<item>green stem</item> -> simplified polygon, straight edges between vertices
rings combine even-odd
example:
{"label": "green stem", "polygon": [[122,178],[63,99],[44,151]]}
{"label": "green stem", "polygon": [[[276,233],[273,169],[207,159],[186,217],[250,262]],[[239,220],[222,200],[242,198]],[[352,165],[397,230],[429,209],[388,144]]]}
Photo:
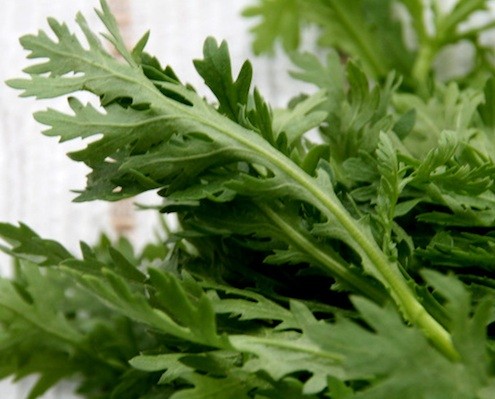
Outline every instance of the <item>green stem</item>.
{"label": "green stem", "polygon": [[375,268],[390,291],[392,296],[407,320],[412,323],[419,326],[436,347],[450,359],[457,360],[459,356],[454,346],[450,335],[439,322],[432,317],[421,304],[407,284],[396,265],[390,262],[374,241],[370,241],[356,222],[343,208],[339,206],[325,193],[317,186],[307,181],[310,176],[303,176],[303,171],[293,170],[293,178],[314,195],[316,201],[329,211],[332,216],[339,221],[340,225],[344,228],[360,247],[366,257]]}
{"label": "green stem", "polygon": [[[330,220],[336,220],[361,251],[364,262],[368,261],[373,267],[408,321],[419,326],[441,352],[451,359],[458,359],[458,355],[453,345],[450,334],[426,310],[419,302],[409,287],[395,264],[391,263],[372,238],[366,235],[359,224],[346,210],[338,200],[318,184],[316,180],[301,169],[290,159],[273,147],[260,136],[218,113],[203,103],[200,99],[196,102],[185,88],[183,94],[190,97],[195,106],[186,106],[165,96],[146,78],[139,71],[130,82],[142,87],[141,98],[146,97],[148,103],[158,105],[157,111],[174,114],[178,124],[183,119],[188,126],[191,120],[204,127],[212,139],[223,143],[248,161],[264,165],[286,177],[288,182],[294,182],[300,189],[299,199],[312,203]],[[177,86],[172,84],[163,84],[173,90],[178,90]],[[126,81],[129,77],[120,75],[121,80]]]}
{"label": "green stem", "polygon": [[441,352],[451,360],[457,360],[459,356],[454,346],[450,335],[439,322],[432,317],[421,304],[407,284],[396,264],[391,263],[372,238],[368,237],[354,218],[348,213],[344,207],[318,184],[315,179],[306,173],[283,154],[269,144],[261,137],[217,113],[210,108],[202,108],[200,112],[195,111],[194,107],[186,107],[163,96],[158,90],[153,87],[152,91],[165,110],[172,108],[198,123],[207,128],[213,139],[217,136],[219,140],[238,149],[245,154],[246,160],[268,164],[270,168],[280,173],[301,188],[299,198],[314,204],[330,220],[336,220],[341,227],[347,232],[362,253],[363,261],[368,261],[380,277],[407,321],[420,327],[424,333]]}
{"label": "green stem", "polygon": [[458,42],[464,40],[469,40],[474,42],[475,41],[475,37],[486,31],[490,30],[494,28],[495,28],[495,21],[490,21],[484,24],[467,30],[459,33],[456,33],[455,38],[451,41],[454,42]]}
{"label": "green stem", "polygon": [[[219,115],[215,116],[211,115],[201,115],[198,121],[198,115],[193,116],[198,122],[215,130],[223,136],[227,136],[256,155],[256,159],[262,158],[269,161],[274,169],[280,172],[301,187],[301,198],[311,200],[326,216],[330,220],[336,220],[362,251],[363,257],[372,265],[391,294],[406,320],[420,327],[424,333],[441,352],[451,360],[459,360],[459,355],[454,346],[450,335],[439,322],[432,317],[421,304],[407,284],[396,264],[392,264],[378,246],[374,240],[369,238],[354,218],[346,211],[344,207],[316,183],[315,179],[307,174],[284,155],[269,145],[260,137]],[[222,122],[215,123],[217,118],[222,118]],[[226,130],[226,122],[232,126]]]}
{"label": "green stem", "polygon": [[289,243],[297,248],[314,260],[316,264],[328,271],[330,274],[369,298],[379,304],[384,304],[388,298],[383,291],[367,282],[366,280],[353,273],[343,264],[334,259],[331,254],[320,247],[308,237],[282,218],[277,212],[270,207],[260,202],[255,203],[260,209],[285,235]]}
{"label": "green stem", "polygon": [[423,97],[427,97],[428,93],[428,76],[431,71],[434,58],[436,51],[436,47],[432,41],[426,41],[421,46],[419,50],[418,55],[412,69],[412,76],[414,80],[417,87],[418,93]]}

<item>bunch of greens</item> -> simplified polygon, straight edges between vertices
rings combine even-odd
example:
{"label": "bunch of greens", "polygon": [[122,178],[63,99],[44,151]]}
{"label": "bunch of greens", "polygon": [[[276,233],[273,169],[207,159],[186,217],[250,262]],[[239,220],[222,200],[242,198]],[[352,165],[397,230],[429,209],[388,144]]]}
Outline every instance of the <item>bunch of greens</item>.
{"label": "bunch of greens", "polygon": [[446,58],[441,56],[457,46],[463,46],[466,65],[455,71],[457,81],[465,84],[480,83],[493,73],[493,46],[487,45],[487,33],[495,28],[493,17],[493,2],[488,0],[357,0],[350,1],[333,0],[256,0],[256,5],[246,8],[244,15],[248,17],[259,17],[260,21],[252,30],[255,37],[253,47],[256,53],[272,52],[276,42],[280,41],[287,52],[299,48],[304,27],[317,26],[316,43],[323,48],[335,48],[346,57],[350,56],[358,59],[367,74],[377,80],[384,80],[392,69],[402,76],[402,89],[419,91],[425,96],[433,83],[431,72],[441,67],[437,64]]}
{"label": "bunch of greens", "polygon": [[[105,237],[94,247],[81,243],[81,256],[76,256],[56,242],[42,238],[26,226],[0,225],[0,236],[8,243],[1,248],[17,260],[15,278],[0,280],[0,375],[20,378],[32,374],[40,375],[28,398],[36,398],[60,380],[72,378],[79,382],[78,392],[88,398],[255,399],[290,398],[375,399],[488,399],[495,396],[493,324],[495,291],[495,132],[495,85],[482,69],[476,71],[478,85],[421,79],[398,68],[392,58],[373,52],[383,73],[372,73],[367,59],[342,63],[341,55],[332,50],[324,62],[310,53],[294,55],[295,77],[315,85],[315,93],[296,97],[286,109],[271,109],[257,89],[251,90],[252,69],[248,61],[234,78],[227,45],[210,38],[205,41],[203,59],[195,61],[196,69],[217,99],[212,105],[144,50],[147,34],[128,52],[104,0],[98,14],[109,32],[104,35],[122,56],[118,59],[111,56],[80,14],[76,19],[86,41],[85,45],[64,24],[48,19],[55,38],[42,31],[22,38],[21,43],[39,63],[26,68],[29,78],[11,80],[7,84],[37,98],[68,96],[71,114],[50,109],[36,113],[34,118],[49,127],[44,133],[65,140],[92,138],[85,148],[68,155],[91,168],[86,187],[76,201],[102,200],[115,201],[154,189],[162,199],[158,211],[177,214],[181,227],[137,254],[125,239],[113,244]],[[272,17],[279,8],[284,36],[295,19],[290,5],[311,9],[333,27],[370,2],[316,1],[265,1],[262,8]],[[465,17],[452,20],[451,32],[486,2],[469,0],[457,4]],[[416,28],[427,10],[421,1],[403,1]],[[340,29],[342,48],[354,56],[352,42],[361,38]],[[82,103],[75,96],[82,90],[96,95],[99,104]],[[427,36],[439,43],[450,35],[436,33]],[[348,28],[365,29],[359,20],[349,20]],[[312,141],[306,133],[318,131],[321,139]],[[321,7],[333,8],[335,12],[324,14]],[[381,38],[368,36],[375,47]]]}

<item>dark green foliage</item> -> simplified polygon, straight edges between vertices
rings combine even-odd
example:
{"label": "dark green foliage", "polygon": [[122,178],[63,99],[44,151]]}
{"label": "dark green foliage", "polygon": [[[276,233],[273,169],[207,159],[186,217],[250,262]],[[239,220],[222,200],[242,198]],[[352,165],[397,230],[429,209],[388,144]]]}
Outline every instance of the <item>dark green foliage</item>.
{"label": "dark green foliage", "polygon": [[[425,5],[419,1],[386,1],[379,7],[376,1],[263,1],[245,13],[265,17],[256,29],[256,50],[267,51],[280,34],[286,49],[297,47],[300,25],[316,22],[322,26],[321,44],[336,46],[358,59],[345,63],[334,50],[323,61],[311,54],[293,54],[293,76],[317,87],[316,93],[297,96],[286,109],[272,109],[258,90],[251,88],[252,69],[247,61],[234,78],[227,45],[207,38],[202,59],[194,61],[197,70],[217,99],[210,104],[144,50],[148,34],[127,52],[105,1],[99,14],[123,62],[111,57],[80,15],[76,18],[89,46],[85,48],[66,26],[50,20],[55,39],[43,32],[20,39],[32,58],[42,60],[25,71],[31,76],[7,82],[27,96],[47,98],[69,95],[70,114],[51,109],[34,114],[47,127],[45,134],[65,140],[101,136],[69,157],[90,167],[87,184],[76,200],[120,200],[153,189],[160,200],[155,209],[178,216],[180,226],[163,240],[150,244],[138,254],[124,238],[114,244],[104,237],[94,247],[83,243],[78,257],[54,241],[43,239],[25,225],[0,224],[1,248],[16,260],[15,277],[0,279],[0,377],[39,375],[29,397],[34,399],[62,379],[74,379],[82,396],[94,399],[243,399],[352,399],[488,399],[495,396],[493,337],[495,282],[495,177],[493,122],[493,82],[465,87],[470,78],[482,79],[488,64],[483,64],[468,78],[444,84],[423,73],[422,54],[432,43],[424,30]],[[484,9],[486,1],[460,1],[447,17],[433,7],[436,53],[444,46],[468,35],[457,27],[476,11]],[[391,19],[390,8],[400,3],[408,10],[420,47],[410,50],[403,41],[400,21]],[[82,104],[76,97],[82,89],[99,97],[100,105]],[[469,32],[473,41],[485,27]]]}

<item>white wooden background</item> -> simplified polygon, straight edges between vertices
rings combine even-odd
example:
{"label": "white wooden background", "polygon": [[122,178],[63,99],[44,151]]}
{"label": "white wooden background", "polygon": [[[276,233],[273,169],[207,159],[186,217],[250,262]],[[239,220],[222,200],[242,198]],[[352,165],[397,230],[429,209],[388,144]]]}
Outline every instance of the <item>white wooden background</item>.
{"label": "white wooden background", "polygon": [[[78,147],[78,143],[57,144],[56,139],[41,136],[42,126],[33,121],[31,114],[36,110],[50,106],[64,107],[64,101],[35,102],[31,99],[20,99],[13,90],[0,83],[0,220],[15,223],[22,220],[44,236],[59,240],[72,250],[77,251],[79,240],[93,242],[101,230],[115,235],[111,205],[104,203],[73,204],[70,189],[83,188],[86,169],[66,158],[65,153]],[[148,50],[173,67],[182,79],[193,84],[206,94],[201,81],[194,72],[191,60],[200,57],[203,40],[209,35],[228,40],[235,67],[239,67],[246,57],[252,58],[255,69],[255,83],[273,105],[283,106],[290,97],[298,93],[300,86],[289,80],[286,71],[290,65],[282,55],[272,59],[252,57],[250,53],[250,39],[247,31],[252,22],[240,18],[240,11],[253,0],[114,0],[114,4],[127,1],[129,5],[129,38],[134,41],[150,28],[151,34]],[[6,0],[1,2],[0,19],[0,81],[19,76],[22,67],[27,65],[25,54],[18,43],[19,36],[47,27],[46,16],[53,16],[74,26],[73,21],[77,11],[82,11],[94,28],[102,28],[93,11],[99,0]],[[129,236],[139,245],[151,237],[156,222],[154,214],[141,213],[132,216],[134,226]],[[13,384],[9,381],[0,382],[0,398],[21,399],[25,397],[30,382]],[[71,398],[70,387],[61,386],[45,395],[44,399]],[[445,62],[443,68],[462,66],[464,57],[456,55],[457,62]],[[8,273],[9,260],[0,254],[0,271]],[[144,196],[139,202],[152,202],[154,197]],[[447,69],[446,75],[455,72]],[[442,0],[449,4],[453,0]]]}
{"label": "white wooden background", "polygon": [[[111,215],[112,207],[106,203],[75,204],[70,202],[74,196],[69,190],[82,188],[87,170],[66,158],[65,153],[78,147],[78,143],[58,144],[56,139],[44,137],[40,133],[43,127],[35,122],[30,115],[35,111],[50,106],[65,107],[64,101],[36,101],[17,97],[18,93],[0,83],[0,221],[16,223],[22,221],[44,236],[59,240],[76,252],[79,240],[93,242],[101,230],[114,235]],[[128,0],[130,11],[130,39],[135,42],[147,29],[152,30],[148,50],[175,69],[179,76],[207,93],[194,71],[191,60],[201,57],[202,41],[209,35],[228,40],[235,66],[239,67],[244,59],[251,56],[248,29],[252,21],[247,22],[240,17],[240,11],[251,0]],[[82,11],[92,27],[102,29],[92,8],[99,7],[98,0],[8,0],[1,2],[0,19],[0,46],[2,53],[0,60],[0,81],[19,76],[22,68],[28,64],[18,41],[19,36],[47,28],[46,17],[53,16],[74,26],[73,21],[77,11]],[[288,62],[280,56],[276,60],[254,59],[256,84],[274,105],[283,105],[290,96],[297,93],[297,87],[290,84],[286,73]],[[139,244],[151,237],[156,220],[153,214],[138,212],[130,237]],[[0,383],[0,398],[21,399],[25,397],[29,383],[13,383],[6,381]],[[72,398],[67,387],[60,387],[45,395],[43,399]],[[0,271],[8,273],[9,261],[3,254],[0,258]],[[148,196],[139,201],[154,201]]]}

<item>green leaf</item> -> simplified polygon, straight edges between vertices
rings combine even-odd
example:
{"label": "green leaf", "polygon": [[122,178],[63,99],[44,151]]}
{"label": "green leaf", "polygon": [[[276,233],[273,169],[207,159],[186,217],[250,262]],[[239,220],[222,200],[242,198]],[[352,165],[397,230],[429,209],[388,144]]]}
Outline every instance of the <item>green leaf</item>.
{"label": "green leaf", "polygon": [[160,306],[164,310],[181,325],[189,329],[194,341],[217,347],[227,347],[227,342],[226,337],[222,337],[217,334],[216,318],[213,306],[207,296],[200,292],[200,297],[192,299],[191,292],[187,292],[184,285],[180,283],[178,279],[171,274],[167,274],[155,269],[149,269],[150,277],[150,285],[154,288],[153,298]]}
{"label": "green leaf", "polygon": [[399,120],[394,124],[393,130],[397,135],[400,139],[404,139],[412,130],[415,124],[416,118],[416,113],[415,109],[411,109],[401,116]]}
{"label": "green leaf", "polygon": [[474,13],[488,9],[488,4],[487,0],[476,0],[472,1],[464,0],[458,0],[450,11],[450,12],[438,17],[437,27],[438,31],[437,33],[440,38],[447,41],[452,40],[458,32],[459,26],[461,23],[467,21]]}
{"label": "green leaf", "polygon": [[[387,59],[384,55],[379,39],[376,37],[374,29],[371,29],[364,7],[364,1],[359,0],[350,2],[338,1],[324,1],[326,2],[313,1],[307,4],[308,19],[322,27],[322,33],[319,42],[329,47],[333,47],[360,60],[368,73],[375,77],[381,77],[385,76],[389,69],[389,64]],[[381,7],[388,8],[382,4]]]}
{"label": "green leaf", "polygon": [[[295,21],[299,9],[310,22],[333,17],[323,36],[360,59],[341,67],[335,52],[324,66],[313,57],[295,56],[301,78],[323,89],[312,96],[300,96],[285,110],[272,110],[257,90],[250,94],[251,68],[247,62],[234,78],[227,46],[207,39],[203,58],[195,66],[218,100],[218,106],[209,104],[190,87],[182,85],[174,72],[144,52],[145,37],[132,53],[127,52],[105,3],[99,14],[123,60],[113,59],[79,16],[77,21],[87,39],[85,45],[62,24],[49,22],[56,39],[43,32],[23,38],[23,44],[37,64],[27,69],[28,79],[9,81],[25,94],[44,98],[86,91],[100,98],[100,105],[87,105],[70,98],[71,114],[48,110],[36,115],[48,128],[47,134],[66,140],[97,138],[71,157],[90,166],[89,184],[78,200],[102,199],[115,200],[156,189],[164,199],[163,211],[179,213],[182,229],[169,240],[172,250],[150,267],[124,248],[94,251],[84,246],[81,261],[26,229],[1,228],[20,258],[63,265],[61,270],[97,299],[99,322],[87,321],[77,333],[98,342],[99,333],[104,339],[104,364],[123,380],[111,385],[112,395],[180,397],[247,397],[257,395],[274,398],[277,385],[295,395],[369,398],[470,397],[491,387],[491,354],[486,336],[492,302],[471,295],[464,286],[433,277],[422,280],[418,269],[424,265],[417,247],[430,249],[431,268],[443,267],[444,259],[428,243],[448,232],[454,239],[456,261],[472,252],[487,260],[491,254],[490,239],[466,238],[461,232],[490,237],[494,221],[493,158],[490,154],[491,131],[483,126],[482,91],[457,84],[438,85],[430,92],[426,81],[420,95],[400,93],[404,86],[390,70],[383,43],[390,43],[393,58],[398,56],[407,70],[410,51],[400,58],[401,39],[394,36],[380,42],[386,30],[378,25],[393,18],[388,13],[392,0],[381,10],[366,9],[375,3],[367,1],[262,2],[263,7],[281,7],[275,21]],[[26,323],[40,323],[32,290],[18,282],[6,288],[5,300]],[[125,362],[139,354],[186,356],[173,358],[158,387],[151,388],[157,365],[134,364],[147,370],[131,370]],[[46,327],[64,337],[72,324],[48,313]],[[228,372],[214,351],[234,352],[238,360]],[[318,146],[305,137],[307,130],[320,128],[323,144]],[[104,331],[115,331],[114,318],[126,321],[123,336]],[[109,336],[126,343],[122,353],[111,349]],[[419,17],[419,3],[407,2],[414,18]],[[465,281],[472,281],[480,271],[463,270]],[[346,290],[369,298],[350,301]],[[490,293],[489,283],[468,290]],[[415,81],[404,83],[414,93]],[[2,316],[13,317],[8,309],[2,309]],[[92,328],[101,322],[106,328]],[[477,242],[461,242],[460,237]]]}
{"label": "green leaf", "polygon": [[118,270],[120,275],[130,280],[133,280],[137,282],[144,282],[146,278],[145,274],[141,272],[138,268],[125,258],[123,254],[115,249],[110,247],[109,249],[109,253],[113,261],[114,267]]}
{"label": "green leaf", "polygon": [[274,129],[279,135],[282,131],[285,133],[289,144],[292,144],[299,139],[302,135],[310,130],[319,126],[327,117],[327,113],[319,108],[326,100],[326,93],[321,91],[299,102],[293,109],[286,111],[279,111],[274,113]]}
{"label": "green leaf", "polygon": [[407,184],[410,179],[404,178],[406,169],[399,164],[396,153],[391,140],[386,134],[382,133],[378,144],[376,156],[377,156],[377,167],[381,176],[377,191],[376,206],[377,217],[381,226],[381,233],[383,236],[382,243],[382,247],[385,253],[387,253],[392,257],[397,256],[395,245],[392,235],[394,227],[394,219],[396,215],[396,210],[401,192]]}
{"label": "green leaf", "polygon": [[170,354],[151,356],[140,356],[131,360],[132,365],[142,370],[151,371],[167,370],[160,379],[160,384],[165,384],[179,380],[187,382],[192,388],[179,389],[170,397],[175,398],[223,398],[227,399],[240,398],[249,398],[248,394],[259,382],[257,377],[244,372],[235,366],[234,361],[238,356],[229,353],[213,352],[202,354],[186,354],[180,355]]}
{"label": "green leaf", "polygon": [[191,372],[191,368],[180,362],[180,359],[186,355],[179,353],[168,353],[170,354],[148,355],[140,355],[133,358],[129,361],[131,366],[139,370],[149,372],[166,370],[159,379],[159,384],[166,384],[171,383],[182,376]]}
{"label": "green leaf", "polygon": [[53,286],[48,279],[44,278],[39,269],[32,264],[24,263],[24,272],[23,276],[26,280],[27,288],[23,295],[17,289],[16,285],[5,279],[0,280],[1,289],[0,292],[0,304],[3,309],[8,311],[17,317],[22,319],[33,327],[39,329],[41,332],[49,334],[59,339],[59,344],[64,347],[68,346],[75,345],[82,340],[82,336],[70,323],[63,315],[57,304],[62,300],[59,296],[65,296],[64,292],[57,291],[53,290]]}
{"label": "green leaf", "polygon": [[408,77],[411,72],[415,54],[409,47],[405,37],[405,29],[401,20],[397,16],[397,1],[389,0],[363,0],[363,6],[364,12],[369,31],[374,34],[375,44],[380,50],[380,56],[385,55],[386,60],[381,61],[386,64],[390,70],[395,70],[405,79],[405,83],[410,84]]}
{"label": "green leaf", "polygon": [[305,385],[303,391],[306,395],[321,392],[326,386],[326,376],[331,375],[342,377],[343,374],[339,365],[340,355],[323,350],[316,344],[308,341],[303,338],[291,337],[284,337],[281,333],[272,337],[263,337],[231,336],[231,342],[234,348],[239,351],[256,355],[256,357],[248,361],[245,367],[246,371],[253,372],[263,370],[276,380],[278,380],[287,375],[301,371],[309,371],[313,376]]}
{"label": "green leaf", "polygon": [[343,99],[345,82],[345,74],[343,65],[337,51],[330,50],[324,63],[315,55],[308,52],[304,53],[291,53],[291,60],[298,69],[290,72],[291,76],[297,79],[314,85],[319,88],[327,91],[328,95],[328,104],[327,108],[331,111],[336,110],[339,104]]}
{"label": "green leaf", "polygon": [[[314,394],[320,392],[326,387],[327,377],[332,376],[339,378],[343,377],[341,365],[342,358],[338,352],[328,351],[321,346],[321,342],[312,340],[303,327],[303,334],[298,334],[286,332],[279,333],[272,336],[260,336],[256,337],[244,336],[230,336],[233,347],[240,351],[255,354],[256,358],[250,359],[245,366],[246,370],[252,371],[265,370],[274,380],[279,380],[286,376],[305,369],[313,375],[304,385],[303,390],[304,394]],[[299,325],[303,326],[308,322],[316,322],[313,316],[303,304],[293,301],[291,305],[291,310]]]}
{"label": "green leaf", "polygon": [[240,377],[234,372],[225,377],[216,378],[194,373],[182,376],[189,383],[195,386],[194,388],[186,389],[180,391],[172,395],[170,399],[247,399],[249,398],[248,394],[251,389],[249,381],[245,381],[242,374]]}
{"label": "green leaf", "polygon": [[262,21],[251,29],[255,37],[253,44],[253,49],[256,54],[267,52],[271,52],[277,39],[281,40],[284,49],[289,50],[293,50],[299,45],[299,21],[300,5],[298,0],[275,0],[268,1],[264,0],[259,2],[260,4],[246,8],[243,12],[243,16],[248,17],[262,17]]}
{"label": "green leaf", "polygon": [[[373,331],[370,331],[351,322],[341,319],[335,325],[313,324],[308,325],[307,330],[310,338],[319,342],[324,342],[323,349],[329,351],[335,351],[344,356],[343,366],[346,371],[346,380],[368,380],[371,384],[362,388],[355,394],[355,398],[395,398],[399,396],[406,398],[431,397],[444,398],[468,398],[485,384],[486,362],[479,363],[483,374],[479,374],[467,363],[450,362],[440,355],[416,329],[404,325],[393,309],[382,309],[365,300],[356,298],[353,301],[363,318]],[[479,350],[486,351],[482,344]],[[422,381],[421,385],[416,384],[418,380]],[[459,316],[466,322],[465,316]],[[475,325],[480,326],[478,320]]]}
{"label": "green leaf", "polygon": [[226,115],[233,120],[237,119],[239,112],[239,107],[247,105],[252,76],[252,65],[247,61],[243,64],[236,80],[233,80],[228,46],[225,41],[218,45],[214,38],[207,38],[204,44],[203,50],[204,60],[195,60],[194,64],[198,72],[203,78],[217,98],[219,102],[219,112]]}
{"label": "green leaf", "polygon": [[56,265],[62,261],[73,257],[62,245],[55,241],[42,238],[27,226],[21,223],[18,227],[10,224],[0,223],[0,237],[11,245],[12,249],[2,246],[0,248],[15,257],[21,259],[25,259],[43,266],[47,266]]}
{"label": "green leaf", "polygon": [[486,81],[484,89],[484,99],[483,103],[479,105],[479,111],[485,125],[492,128],[495,127],[495,79],[492,77]]}
{"label": "green leaf", "polygon": [[294,325],[294,319],[290,311],[284,307],[265,297],[257,293],[238,289],[231,287],[213,283],[203,282],[201,286],[211,289],[215,289],[215,293],[222,292],[230,296],[236,295],[236,298],[221,298],[218,294],[213,296],[211,292],[209,296],[216,314],[228,314],[232,317],[238,316],[240,321],[253,320],[258,320],[281,321],[279,328],[283,328]]}
{"label": "green leaf", "polygon": [[495,268],[495,237],[488,235],[482,235],[466,233],[460,234],[454,234],[443,231],[436,234],[425,249],[418,249],[417,254],[423,258],[435,262],[436,265],[456,268],[463,267],[485,269],[492,272]]}
{"label": "green leaf", "polygon": [[462,91],[454,81],[446,85],[437,85],[435,92],[425,100],[414,94],[400,93],[395,96],[393,102],[399,112],[405,113],[414,108],[416,115],[416,122],[414,128],[404,140],[404,144],[408,150],[419,159],[436,147],[443,132],[448,130],[456,133],[458,140],[473,136],[473,132],[469,131],[476,116],[476,109],[483,101],[483,93],[470,87]]}

